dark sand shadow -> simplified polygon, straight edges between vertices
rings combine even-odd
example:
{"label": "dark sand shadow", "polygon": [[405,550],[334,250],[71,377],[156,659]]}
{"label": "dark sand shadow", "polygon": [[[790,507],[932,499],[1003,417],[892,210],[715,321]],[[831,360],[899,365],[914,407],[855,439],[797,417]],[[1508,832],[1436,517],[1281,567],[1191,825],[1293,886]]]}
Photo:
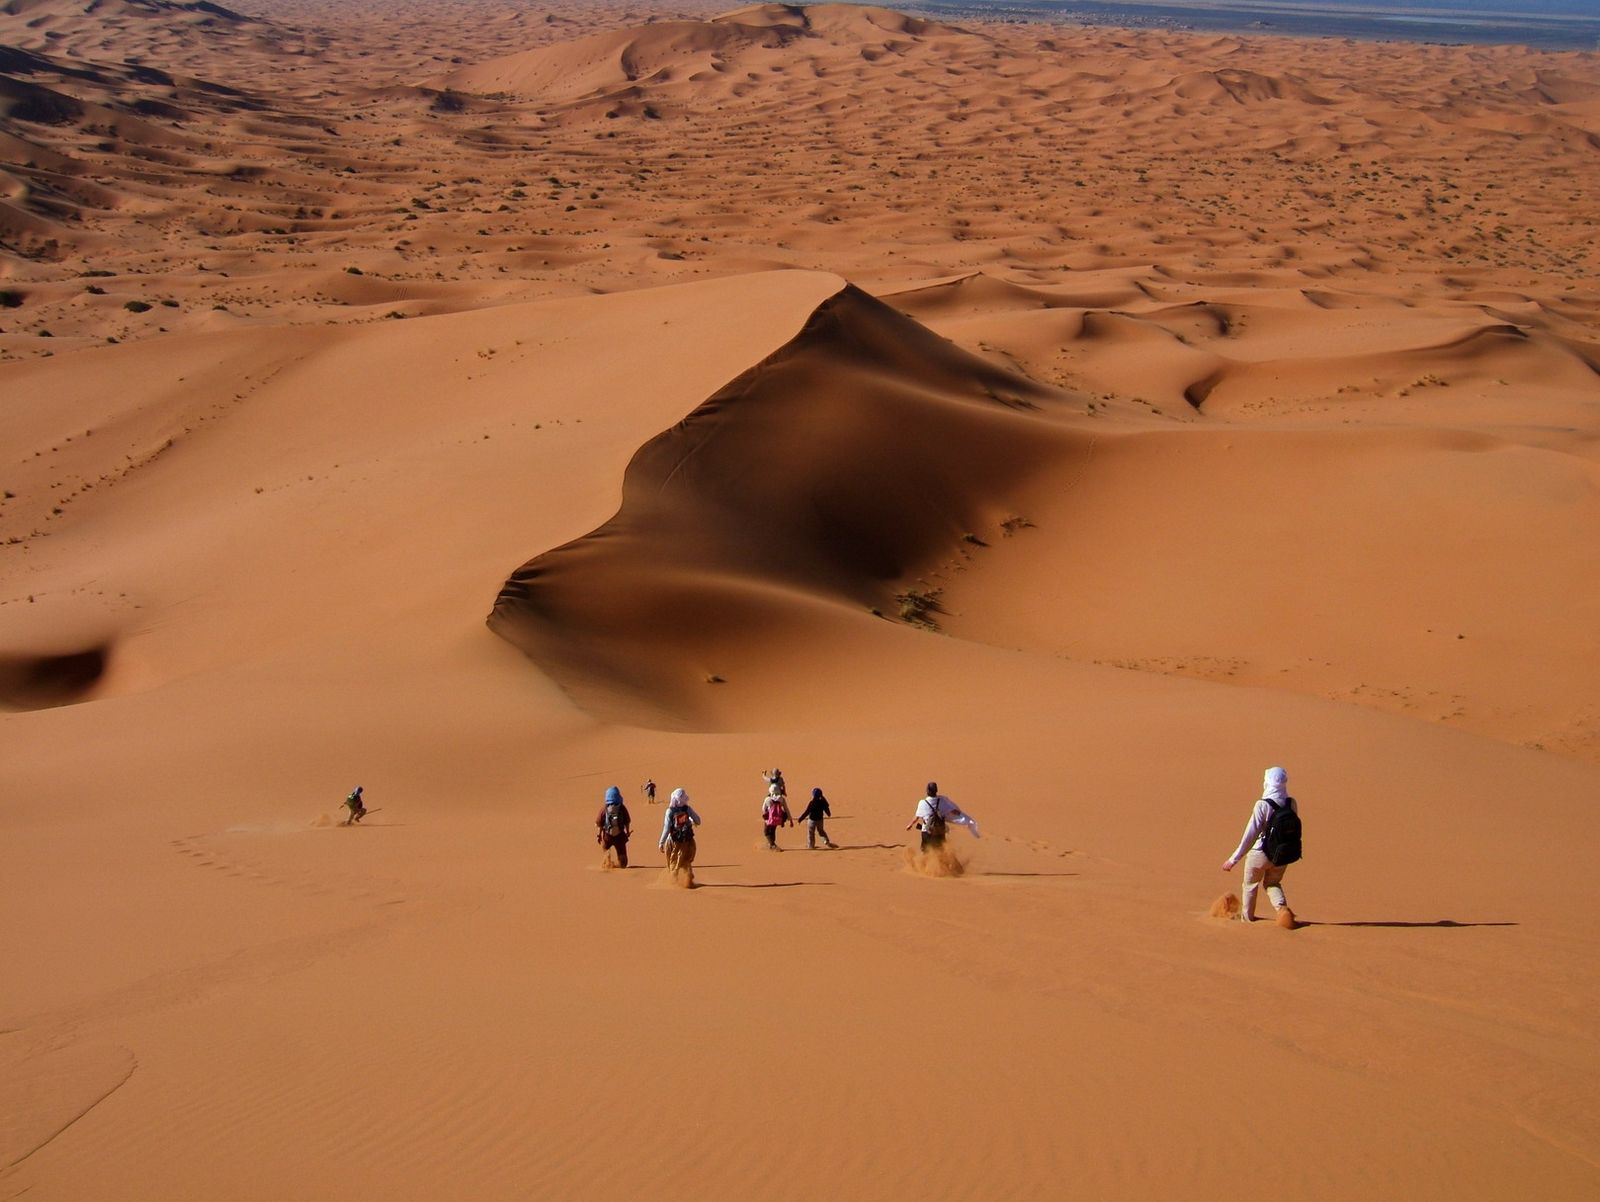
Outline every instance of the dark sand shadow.
{"label": "dark sand shadow", "polygon": [[838,845],[833,849],[846,851],[857,850],[895,850],[905,845],[899,843],[887,844],[878,844]]}
{"label": "dark sand shadow", "polygon": [[1519,923],[1504,921],[1476,922],[1460,922],[1452,920],[1418,921],[1354,921],[1332,922],[1299,919],[1296,924],[1300,927],[1325,926],[1330,927],[1415,929],[1436,928],[1509,927],[1519,926]]}
{"label": "dark sand shadow", "polygon": [[694,887],[700,889],[734,888],[739,889],[761,889],[824,886],[831,886],[834,882],[804,882],[800,881],[761,883],[705,883],[697,881]]}
{"label": "dark sand shadow", "polygon": [[974,871],[967,874],[971,876],[983,877],[1018,878],[1037,878],[1076,877],[1082,874],[1074,872],[1025,872],[1003,871]]}

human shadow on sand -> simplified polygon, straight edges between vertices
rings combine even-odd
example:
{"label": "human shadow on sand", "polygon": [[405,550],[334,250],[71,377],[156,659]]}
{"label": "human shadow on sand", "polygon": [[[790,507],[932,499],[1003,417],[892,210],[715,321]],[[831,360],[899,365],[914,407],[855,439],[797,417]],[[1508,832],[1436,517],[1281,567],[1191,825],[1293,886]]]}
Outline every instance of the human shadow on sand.
{"label": "human shadow on sand", "polygon": [[1040,878],[1073,877],[1081,875],[1075,872],[1034,872],[1012,871],[976,871],[966,875],[978,877],[1013,878]]}
{"label": "human shadow on sand", "polygon": [[851,845],[839,844],[835,846],[834,850],[850,851],[855,850],[895,850],[905,845],[898,843],[877,843],[875,844],[861,844]]}
{"label": "human shadow on sand", "polygon": [[1330,927],[1417,929],[1432,928],[1512,927],[1521,925],[1515,922],[1501,921],[1477,922],[1461,922],[1453,920],[1415,921],[1352,921],[1332,922],[1300,919],[1296,924],[1301,927],[1325,926]]}
{"label": "human shadow on sand", "polygon": [[698,889],[714,889],[725,888],[748,889],[763,889],[820,886],[832,886],[833,882],[802,881],[755,883],[737,883],[729,882],[707,883],[697,881],[694,887]]}

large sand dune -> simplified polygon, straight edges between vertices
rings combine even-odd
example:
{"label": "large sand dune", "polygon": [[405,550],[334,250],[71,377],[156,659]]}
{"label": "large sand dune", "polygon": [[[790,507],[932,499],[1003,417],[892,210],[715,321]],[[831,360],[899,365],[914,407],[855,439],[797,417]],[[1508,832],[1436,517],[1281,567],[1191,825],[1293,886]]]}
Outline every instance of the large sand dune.
{"label": "large sand dune", "polygon": [[[540,6],[9,0],[0,13],[0,801],[0,1195],[36,1198],[1221,1198],[1272,1186],[1294,1198],[1586,1199],[1600,1191],[1596,792],[1600,790],[1600,355],[1591,195],[1599,190],[1596,55],[930,22],[874,8]],[[1261,771],[1285,763],[1307,822],[1307,857],[1285,881],[1301,930],[1209,918]],[[930,776],[982,822],[959,878],[914,870],[903,827]],[[837,851],[761,850],[760,769],[832,798]],[[694,891],[662,879],[642,780],[687,787],[704,819]],[[591,822],[609,783],[635,807],[634,867],[603,872]],[[348,830],[338,801],[359,782],[375,812]]]}

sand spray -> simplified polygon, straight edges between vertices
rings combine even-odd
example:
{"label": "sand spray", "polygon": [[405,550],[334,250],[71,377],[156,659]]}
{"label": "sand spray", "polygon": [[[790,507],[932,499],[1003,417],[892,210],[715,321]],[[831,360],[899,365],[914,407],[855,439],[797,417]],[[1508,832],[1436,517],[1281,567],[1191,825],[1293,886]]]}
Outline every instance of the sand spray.
{"label": "sand spray", "polygon": [[925,850],[907,845],[903,850],[903,857],[907,870],[917,875],[939,878],[950,878],[963,876],[966,865],[947,844]]}

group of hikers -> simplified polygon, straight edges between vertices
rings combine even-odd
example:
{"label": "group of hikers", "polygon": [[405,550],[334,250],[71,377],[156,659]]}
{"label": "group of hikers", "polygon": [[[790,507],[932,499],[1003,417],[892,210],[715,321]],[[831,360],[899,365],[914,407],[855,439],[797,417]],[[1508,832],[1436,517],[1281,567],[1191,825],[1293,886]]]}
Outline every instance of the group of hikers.
{"label": "group of hikers", "polygon": [[[1288,774],[1282,767],[1271,767],[1264,774],[1261,798],[1255,802],[1238,846],[1222,865],[1224,873],[1244,861],[1243,893],[1238,916],[1244,922],[1254,922],[1256,897],[1263,886],[1280,926],[1293,928],[1298,924],[1281,885],[1287,867],[1301,858],[1301,827],[1296,800],[1287,793]],[[692,885],[696,830],[703,822],[683,788],[673,789],[664,813],[658,844],[670,872]],[[940,792],[937,783],[930,780],[905,829],[919,831],[919,853],[940,853],[951,826],[965,826],[974,838],[981,837],[976,821]],[[619,786],[609,786],[594,822],[602,854],[621,868],[627,868],[632,819]],[[767,788],[761,807],[762,828],[767,848],[778,852],[777,830],[797,824],[787,804],[787,788],[780,768],[761,772]],[[815,850],[819,837],[825,849],[838,849],[825,828],[832,809],[821,787],[815,788],[797,821],[807,824],[807,847]],[[359,785],[344,800],[350,813],[344,824],[359,823],[368,812]],[[641,786],[648,804],[655,804],[656,786],[652,779]]]}
{"label": "group of hikers", "polygon": [[[1298,925],[1281,886],[1286,868],[1301,857],[1301,830],[1296,801],[1287,792],[1287,772],[1274,766],[1264,773],[1262,795],[1255,803],[1237,849],[1222,863],[1226,873],[1242,860],[1245,864],[1243,894],[1238,915],[1243,922],[1254,922],[1256,897],[1263,885],[1280,926],[1292,928]],[[965,826],[975,838],[981,836],[976,820],[940,792],[936,782],[929,781],[906,829],[919,831],[919,853],[939,853],[951,826]],[[657,848],[665,853],[669,871],[692,882],[696,827],[703,821],[690,804],[685,789],[673,790],[664,816]],[[619,788],[611,785],[595,821],[598,843],[619,867],[627,867],[631,817]],[[768,787],[761,806],[762,829],[767,848],[778,851],[777,831],[796,824],[787,804],[787,788],[780,768],[761,773]],[[807,847],[814,849],[819,837],[826,849],[836,849],[824,826],[832,811],[821,787],[815,789],[797,821],[807,824]],[[656,785],[648,778],[641,788],[648,804],[655,804]]]}

